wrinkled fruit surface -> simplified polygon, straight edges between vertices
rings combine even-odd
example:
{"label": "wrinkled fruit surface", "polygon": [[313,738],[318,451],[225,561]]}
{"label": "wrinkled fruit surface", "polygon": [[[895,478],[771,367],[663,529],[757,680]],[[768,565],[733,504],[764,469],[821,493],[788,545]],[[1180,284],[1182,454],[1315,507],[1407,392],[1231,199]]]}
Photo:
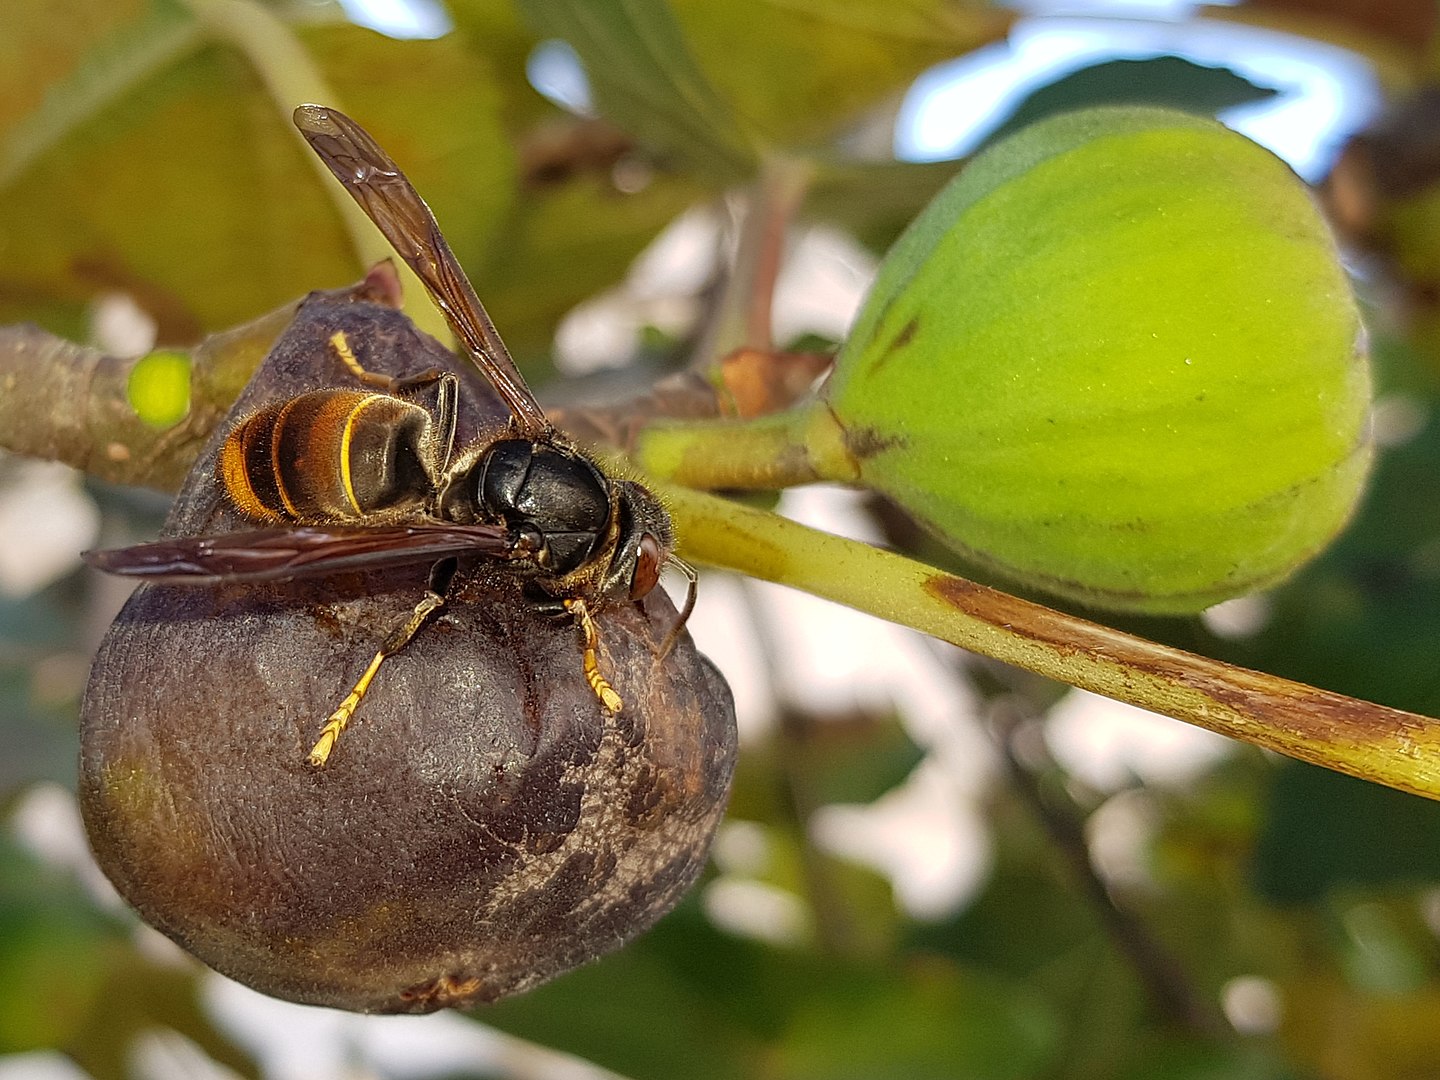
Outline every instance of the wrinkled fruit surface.
{"label": "wrinkled fruit surface", "polygon": [[[509,574],[481,565],[461,569],[453,599],[405,650],[388,661],[325,768],[304,764],[322,722],[425,588],[425,568],[263,586],[141,587],[100,646],[83,709],[80,797],[87,830],[102,868],[140,915],[214,968],[261,991],[286,999],[361,1011],[424,1011],[511,995],[621,946],[669,910],[699,874],[727,795],[735,754],[734,712],[725,682],[687,640],[662,660],[656,654],[676,615],[658,591],[641,608],[627,604],[598,612],[604,668],[626,704],[619,716],[604,714],[582,675],[579,630],[535,609]],[[325,370],[324,337],[342,324],[355,342],[381,342],[403,371],[447,361],[395,311],[319,295],[307,304],[237,408],[342,379]],[[188,479],[169,524],[174,531],[213,531],[235,523],[216,499],[208,452]]]}

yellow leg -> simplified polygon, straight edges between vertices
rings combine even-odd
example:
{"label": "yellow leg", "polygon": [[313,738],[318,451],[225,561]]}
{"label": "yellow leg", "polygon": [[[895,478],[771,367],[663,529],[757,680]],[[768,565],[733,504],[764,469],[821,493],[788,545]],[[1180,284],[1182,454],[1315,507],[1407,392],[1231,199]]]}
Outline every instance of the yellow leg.
{"label": "yellow leg", "polygon": [[363,368],[356,357],[348,342],[348,337],[344,331],[335,331],[328,340],[340,359],[357,379],[368,384],[384,387],[390,381],[388,377],[376,375]]}
{"label": "yellow leg", "polygon": [[356,379],[368,385],[376,387],[386,393],[396,393],[428,385],[446,378],[449,373],[439,368],[432,368],[406,377],[394,377],[369,371],[363,368],[348,342],[348,337],[344,331],[335,331],[328,340],[339,358]]}
{"label": "yellow leg", "polygon": [[316,743],[307,757],[307,763],[314,768],[324,767],[335,744],[357,709],[384,660],[406,646],[432,614],[445,604],[445,599],[438,591],[430,591],[415,608],[408,619],[387,638],[358,681],[327,720]]}
{"label": "yellow leg", "polygon": [[600,672],[598,658],[599,635],[593,619],[584,601],[580,599],[566,599],[564,603],[565,609],[575,616],[584,636],[583,671],[588,684],[605,709],[612,714],[619,713],[623,706],[622,699]]}
{"label": "yellow leg", "polygon": [[385,658],[384,651],[377,653],[364,673],[353,688],[327,720],[316,743],[307,757],[307,764],[317,768],[325,764],[336,742],[358,707]]}

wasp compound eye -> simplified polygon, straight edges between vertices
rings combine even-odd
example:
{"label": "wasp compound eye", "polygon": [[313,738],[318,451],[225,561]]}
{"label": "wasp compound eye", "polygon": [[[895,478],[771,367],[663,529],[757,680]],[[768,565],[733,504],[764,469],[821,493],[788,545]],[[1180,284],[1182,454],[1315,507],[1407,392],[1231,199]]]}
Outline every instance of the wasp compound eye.
{"label": "wasp compound eye", "polygon": [[385,625],[411,603],[408,575],[401,586],[370,595],[338,599],[315,584],[256,587],[226,603],[210,590],[145,585],[114,624],[96,660],[82,718],[81,804],[93,848],[104,871],[143,917],[214,968],[261,991],[290,1000],[366,1012],[419,1012],[507,997],[618,947],[666,913],[698,876],[725,800],[735,753],[733,708],[723,680],[687,643],[656,664],[659,640],[675,617],[658,589],[643,611],[629,603],[605,614],[605,657],[626,706],[617,716],[600,709],[574,657],[574,629],[539,610],[518,588],[502,594],[483,582],[453,591],[446,615],[391,661],[325,769],[304,765],[316,721],[364,651],[372,627]]}
{"label": "wasp compound eye", "polygon": [[666,557],[659,542],[651,535],[646,533],[639,542],[629,595],[633,599],[639,599],[649,594],[659,582],[661,569]]}

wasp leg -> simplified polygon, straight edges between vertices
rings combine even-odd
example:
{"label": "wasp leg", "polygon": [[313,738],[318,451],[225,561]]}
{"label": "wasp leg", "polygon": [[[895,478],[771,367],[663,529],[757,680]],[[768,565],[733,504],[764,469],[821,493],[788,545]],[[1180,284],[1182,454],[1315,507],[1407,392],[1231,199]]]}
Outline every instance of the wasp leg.
{"label": "wasp leg", "polygon": [[431,573],[430,584],[426,594],[405,621],[389,634],[361,677],[327,720],[316,743],[307,756],[307,764],[318,769],[325,765],[339,737],[349,723],[384,661],[406,647],[432,615],[446,604],[446,595],[457,565],[455,559],[446,559],[436,564]]}
{"label": "wasp leg", "polygon": [[441,380],[450,373],[438,367],[433,367],[412,375],[396,377],[369,371],[362,366],[350,346],[347,334],[343,331],[335,331],[328,340],[341,361],[357,380],[391,394],[395,394],[422,387]]}
{"label": "wasp leg", "polygon": [[458,381],[453,372],[435,367],[405,377],[394,377],[369,371],[362,366],[350,346],[347,334],[343,331],[335,331],[328,340],[341,361],[357,380],[389,394],[400,394],[439,382],[434,421],[440,437],[435,441],[437,459],[432,463],[438,476],[447,471],[454,452],[457,413]]}
{"label": "wasp leg", "polygon": [[563,600],[564,609],[575,617],[582,631],[584,638],[583,671],[588,684],[605,709],[612,714],[619,713],[623,706],[622,699],[600,672],[598,658],[599,635],[594,621],[584,600],[576,598]]}

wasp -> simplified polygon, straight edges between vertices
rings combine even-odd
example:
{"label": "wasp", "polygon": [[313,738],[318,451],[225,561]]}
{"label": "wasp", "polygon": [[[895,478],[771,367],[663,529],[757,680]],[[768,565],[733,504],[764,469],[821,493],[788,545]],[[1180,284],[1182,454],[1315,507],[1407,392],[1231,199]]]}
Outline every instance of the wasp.
{"label": "wasp", "polygon": [[[640,600],[656,587],[665,564],[675,565],[691,582],[686,604],[662,651],[670,647],[693,606],[695,572],[673,555],[674,533],[668,513],[653,493],[634,481],[613,477],[550,422],[523,378],[423,199],[388,155],[361,126],[337,110],[309,104],[296,108],[293,121],[307,142],[418,276],[469,357],[510,412],[506,429],[465,446],[456,446],[457,375],[437,367],[399,378],[366,371],[341,332],[329,343],[356,381],[368,389],[321,389],[271,404],[235,422],[218,453],[217,480],[231,504],[258,528],[207,536],[189,536],[85,555],[89,563],[111,573],[169,583],[205,585],[287,579],[431,562],[428,590],[407,618],[390,632],[354,686],[327,718],[306,761],[323,767],[386,659],[405,648],[443,606],[462,556],[502,562],[524,577],[533,601],[573,620],[580,630],[582,672],[603,709],[617,714],[624,703],[601,672],[595,610],[612,603]],[[420,404],[421,391],[433,392],[433,405]]]}

